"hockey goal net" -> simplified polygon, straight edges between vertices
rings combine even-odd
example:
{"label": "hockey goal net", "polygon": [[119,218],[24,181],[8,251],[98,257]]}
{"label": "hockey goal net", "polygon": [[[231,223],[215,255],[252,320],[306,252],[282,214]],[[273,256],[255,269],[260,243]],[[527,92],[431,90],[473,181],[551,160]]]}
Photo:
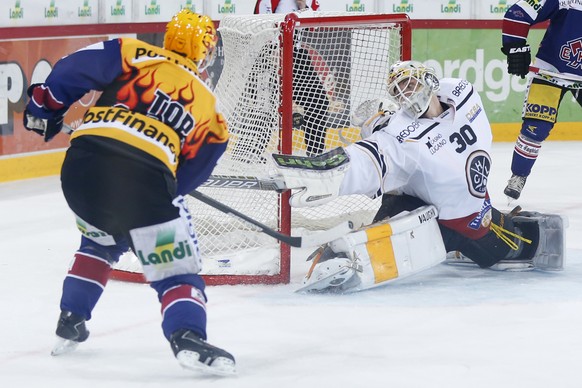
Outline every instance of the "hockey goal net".
{"label": "hockey goal net", "polygon": [[[371,222],[380,202],[362,196],[342,197],[318,208],[292,209],[288,206],[289,193],[249,189],[245,179],[266,179],[273,170],[272,153],[315,155],[360,140],[359,130],[351,124],[351,113],[364,101],[387,96],[386,81],[390,64],[411,57],[411,30],[409,18],[404,14],[375,14],[305,12],[289,14],[227,16],[221,21],[218,29],[224,50],[224,66],[215,90],[231,134],[227,151],[219,161],[212,178],[199,191],[282,233],[299,235],[329,228],[349,219],[357,226]],[[225,214],[193,198],[188,199],[204,261],[204,275],[208,284],[273,283],[289,283],[290,269],[290,247],[262,233],[255,227],[230,215]],[[127,254],[114,271],[114,278],[137,281],[142,280],[138,260]]]}

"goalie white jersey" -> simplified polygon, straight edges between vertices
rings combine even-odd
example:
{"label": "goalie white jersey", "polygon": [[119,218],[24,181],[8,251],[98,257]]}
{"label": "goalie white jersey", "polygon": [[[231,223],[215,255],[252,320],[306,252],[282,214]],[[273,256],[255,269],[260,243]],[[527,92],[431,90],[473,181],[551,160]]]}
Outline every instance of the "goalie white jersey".
{"label": "goalie white jersey", "polygon": [[417,197],[437,208],[440,222],[468,237],[477,238],[486,232],[484,226],[488,226],[488,215],[491,207],[487,191],[487,181],[491,165],[490,152],[492,140],[491,128],[480,97],[467,80],[443,78],[440,82],[440,89],[436,93],[445,110],[440,116],[429,119],[425,118],[413,119],[402,110],[397,111],[383,127],[364,140],[348,146],[346,150],[350,157],[350,167],[341,185],[340,195],[359,193],[374,197],[387,192],[395,191]]}

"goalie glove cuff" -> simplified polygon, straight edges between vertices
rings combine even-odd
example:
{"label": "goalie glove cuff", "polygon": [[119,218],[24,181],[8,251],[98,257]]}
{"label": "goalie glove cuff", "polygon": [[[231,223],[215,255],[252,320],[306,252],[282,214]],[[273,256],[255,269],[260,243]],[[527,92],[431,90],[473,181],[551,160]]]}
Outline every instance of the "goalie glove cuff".
{"label": "goalie glove cuff", "polygon": [[[340,188],[347,166],[337,170],[328,171],[323,173],[319,172],[299,172],[295,178],[283,173],[285,180],[288,185],[300,186],[301,188],[292,194],[289,201],[292,207],[312,207],[322,205],[329,202],[338,196]],[[296,170],[289,173],[296,173],[299,171]]]}

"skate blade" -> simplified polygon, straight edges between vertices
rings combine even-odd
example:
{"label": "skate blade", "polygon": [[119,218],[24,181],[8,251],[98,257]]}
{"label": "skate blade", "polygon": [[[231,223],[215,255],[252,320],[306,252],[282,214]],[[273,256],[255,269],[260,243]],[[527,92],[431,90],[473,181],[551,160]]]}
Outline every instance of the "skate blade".
{"label": "skate blade", "polygon": [[79,343],[79,342],[74,341],[61,338],[58,338],[57,342],[53,348],[51,352],[51,356],[56,356],[72,352],[76,349]]}
{"label": "skate blade", "polygon": [[515,262],[500,262],[495,264],[490,267],[490,269],[495,271],[516,272],[526,272],[535,270],[535,265],[531,262],[527,262],[523,261],[521,262],[517,261]]}
{"label": "skate blade", "polygon": [[183,368],[193,371],[220,376],[231,376],[236,374],[236,368],[235,363],[233,360],[223,357],[217,357],[210,366],[199,361],[199,354],[195,352],[186,350],[181,350],[176,356],[179,363]]}

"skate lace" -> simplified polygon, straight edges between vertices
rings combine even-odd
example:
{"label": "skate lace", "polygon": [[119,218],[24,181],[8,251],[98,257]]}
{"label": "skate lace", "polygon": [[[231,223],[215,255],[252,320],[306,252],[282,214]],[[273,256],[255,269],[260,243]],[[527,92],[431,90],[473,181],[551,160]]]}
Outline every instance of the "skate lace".
{"label": "skate lace", "polygon": [[532,240],[525,238],[502,227],[496,224],[491,223],[490,228],[497,236],[500,239],[504,242],[513,250],[518,250],[519,246],[511,237],[517,238],[519,240],[523,241],[524,243],[531,244]]}

